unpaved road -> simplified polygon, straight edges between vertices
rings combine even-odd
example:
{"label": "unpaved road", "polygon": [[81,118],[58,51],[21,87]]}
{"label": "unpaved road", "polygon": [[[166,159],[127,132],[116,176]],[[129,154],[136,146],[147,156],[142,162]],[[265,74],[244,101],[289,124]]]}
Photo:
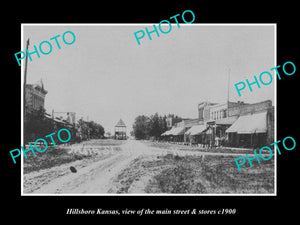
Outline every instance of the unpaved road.
{"label": "unpaved road", "polygon": [[[202,152],[174,150],[168,150],[146,146],[145,144],[135,140],[127,140],[124,144],[120,146],[122,150],[104,159],[88,164],[82,165],[85,161],[78,161],[57,167],[50,168],[46,171],[41,171],[29,173],[24,175],[24,179],[33,182],[38,183],[36,188],[33,190],[28,189],[24,190],[24,194],[30,193],[37,194],[101,194],[108,193],[109,190],[113,188],[113,181],[121,171],[125,169],[134,160],[139,157],[144,156],[174,154],[181,156],[190,155],[231,155],[231,153],[220,153]],[[74,165],[77,169],[77,173],[71,173],[69,169],[69,165]],[[53,174],[52,178],[45,178],[50,175]],[[237,156],[245,154],[233,154]],[[45,182],[41,182],[41,180],[46,180]]]}

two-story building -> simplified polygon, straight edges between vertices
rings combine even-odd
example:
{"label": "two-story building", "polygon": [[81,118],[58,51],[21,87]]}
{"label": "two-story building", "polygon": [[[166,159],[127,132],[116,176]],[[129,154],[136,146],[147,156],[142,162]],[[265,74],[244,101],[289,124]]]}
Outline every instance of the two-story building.
{"label": "two-story building", "polygon": [[198,104],[199,122],[204,124],[207,129],[196,135],[205,135],[205,139],[202,139],[204,143],[213,146],[218,146],[225,145],[243,147],[254,147],[272,143],[274,138],[274,108],[271,101],[269,100],[251,104],[242,102],[228,102],[219,104],[206,102]]}
{"label": "two-story building", "polygon": [[34,84],[26,84],[25,87],[25,121],[26,119],[26,115],[27,115],[36,111],[40,110],[41,108],[44,109],[45,99],[45,97],[48,92],[49,91],[45,90],[44,85],[41,78],[41,80],[40,80]]}

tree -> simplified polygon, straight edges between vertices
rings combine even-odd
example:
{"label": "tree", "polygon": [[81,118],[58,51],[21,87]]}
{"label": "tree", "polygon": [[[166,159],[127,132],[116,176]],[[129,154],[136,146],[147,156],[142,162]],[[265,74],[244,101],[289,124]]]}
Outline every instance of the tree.
{"label": "tree", "polygon": [[150,121],[149,128],[150,128],[149,132],[149,136],[154,137],[156,139],[158,139],[165,130],[164,125],[165,123],[163,117],[159,116],[156,112],[154,115],[150,117]]}
{"label": "tree", "polygon": [[78,122],[78,125],[81,132],[82,140],[93,139],[98,139],[103,137],[105,132],[103,126],[93,121],[87,121],[89,122],[82,120],[84,119],[80,119]]}
{"label": "tree", "polygon": [[[156,139],[160,138],[162,133],[164,133],[167,129],[167,123],[166,121],[167,115],[161,116],[156,113],[154,114],[149,117],[142,115],[136,117],[135,120],[133,127],[133,133],[136,139],[148,139],[151,137]],[[176,119],[178,120],[181,118],[177,117]]]}
{"label": "tree", "polygon": [[49,119],[45,117],[45,110],[44,108],[40,108],[40,109],[31,113],[27,115],[27,119],[24,123],[24,139],[25,143],[34,141],[39,138],[41,138],[54,132],[54,126],[53,122]]}
{"label": "tree", "polygon": [[133,132],[136,139],[146,139],[148,135],[149,125],[148,127],[149,118],[147,116],[141,115],[142,116],[137,116],[133,125]]}

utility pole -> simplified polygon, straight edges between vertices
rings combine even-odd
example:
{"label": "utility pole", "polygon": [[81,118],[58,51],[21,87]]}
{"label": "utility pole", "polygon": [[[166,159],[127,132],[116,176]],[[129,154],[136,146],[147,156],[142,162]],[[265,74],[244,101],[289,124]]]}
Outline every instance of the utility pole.
{"label": "utility pole", "polygon": [[228,70],[228,83],[227,98],[227,117],[229,117],[229,93],[230,79],[230,67]]}
{"label": "utility pole", "polygon": [[[28,54],[26,54],[25,62],[24,77],[24,81],[23,92],[24,90],[23,97],[23,102],[24,118],[26,118],[25,112],[27,111],[25,110],[26,104],[26,90],[25,86],[26,88],[27,76],[27,70],[28,58]],[[29,43],[29,37],[26,44],[26,49],[28,49]]]}
{"label": "utility pole", "polygon": [[[25,120],[27,119],[26,110],[26,90],[27,74],[27,70],[28,58],[28,54],[26,54],[25,63],[24,76],[23,93],[23,147],[26,148],[25,143],[25,137],[24,130]],[[29,39],[28,37],[26,45],[26,49],[28,49],[29,45]]]}

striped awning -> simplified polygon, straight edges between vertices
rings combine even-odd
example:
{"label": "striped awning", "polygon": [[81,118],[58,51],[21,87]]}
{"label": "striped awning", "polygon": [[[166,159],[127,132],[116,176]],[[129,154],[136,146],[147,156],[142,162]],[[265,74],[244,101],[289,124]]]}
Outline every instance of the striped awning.
{"label": "striped awning", "polygon": [[163,133],[162,136],[166,136],[171,135],[176,136],[185,134],[184,133],[184,129],[186,128],[182,127],[175,127]]}
{"label": "striped awning", "polygon": [[176,136],[181,135],[185,134],[184,133],[185,128],[183,127],[178,127],[174,128],[170,131],[172,131],[171,134],[172,135]]}
{"label": "striped awning", "polygon": [[207,129],[206,125],[195,125],[193,126],[188,130],[184,133],[187,135],[198,135]]}
{"label": "striped awning", "polygon": [[230,116],[232,117],[228,117],[217,120],[214,122],[218,125],[232,125],[238,118],[238,116]]}
{"label": "striped awning", "polygon": [[263,133],[267,132],[267,112],[261,112],[263,113],[250,114],[242,116],[241,116],[225,131],[228,133],[248,134],[255,133]]}

